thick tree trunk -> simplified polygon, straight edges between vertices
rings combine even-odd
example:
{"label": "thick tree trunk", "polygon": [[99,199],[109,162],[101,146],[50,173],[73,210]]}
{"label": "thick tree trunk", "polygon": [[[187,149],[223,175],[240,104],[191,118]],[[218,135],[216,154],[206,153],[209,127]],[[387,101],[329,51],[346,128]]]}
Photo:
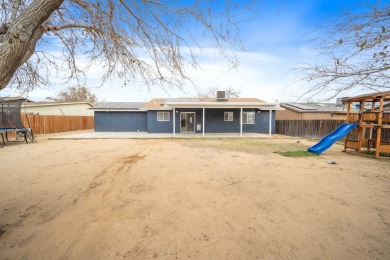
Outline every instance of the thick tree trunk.
{"label": "thick tree trunk", "polygon": [[35,51],[36,44],[45,31],[44,23],[50,16],[65,0],[34,0],[9,26],[6,32],[1,39],[0,44],[0,90],[6,87],[19,67],[28,60]]}

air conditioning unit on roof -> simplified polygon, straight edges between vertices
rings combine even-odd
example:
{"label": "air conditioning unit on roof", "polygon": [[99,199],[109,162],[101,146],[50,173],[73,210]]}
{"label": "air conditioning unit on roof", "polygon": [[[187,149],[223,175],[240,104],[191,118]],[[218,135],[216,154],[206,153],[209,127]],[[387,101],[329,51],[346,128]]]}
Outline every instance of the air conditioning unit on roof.
{"label": "air conditioning unit on roof", "polygon": [[217,91],[217,101],[227,101],[229,98],[229,94],[225,91]]}

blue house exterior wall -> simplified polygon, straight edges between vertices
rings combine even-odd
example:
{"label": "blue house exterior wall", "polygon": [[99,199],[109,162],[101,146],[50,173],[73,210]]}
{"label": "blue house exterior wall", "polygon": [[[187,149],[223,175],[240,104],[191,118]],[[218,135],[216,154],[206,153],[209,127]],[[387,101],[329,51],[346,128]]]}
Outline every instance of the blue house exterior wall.
{"label": "blue house exterior wall", "polygon": [[[258,121],[259,123],[258,133],[269,133],[269,111],[265,111],[263,110],[256,114],[256,125]],[[272,111],[271,133],[275,133],[276,117],[276,111]]]}
{"label": "blue house exterior wall", "polygon": [[[173,111],[160,110],[166,112],[170,112],[170,121],[157,121],[157,111],[153,110],[145,112],[118,112],[108,111],[110,112],[95,111],[95,131],[100,132],[131,132],[166,133],[173,133]],[[205,122],[205,133],[240,133],[240,109],[205,109],[206,113]],[[269,133],[269,111],[265,110],[251,109],[243,109],[244,112],[255,111],[255,124],[243,124],[243,133]],[[180,108],[175,110],[175,132],[180,134],[180,112],[196,112],[195,123],[195,133],[202,133],[203,125],[203,110],[198,108],[194,109],[184,109]],[[224,112],[233,112],[233,121],[224,121]],[[275,133],[275,119],[276,113],[272,110],[272,129],[271,133]],[[196,127],[200,124],[200,130]]]}
{"label": "blue house exterior wall", "polygon": [[94,114],[94,119],[95,131],[98,132],[143,132],[147,131],[147,112],[115,112],[111,111],[107,112],[95,111]]}
{"label": "blue house exterior wall", "polygon": [[[147,112],[147,132],[150,133],[171,133],[173,132],[172,111],[161,110],[161,111],[150,110],[148,111]],[[157,112],[169,112],[170,114],[170,120],[168,121],[158,121],[157,118]]]}
{"label": "blue house exterior wall", "polygon": [[[205,133],[240,133],[240,109],[209,109],[205,108]],[[265,110],[260,111],[260,114],[258,109],[243,109],[243,112],[255,112],[255,124],[243,124],[243,133],[269,133],[269,111]],[[176,133],[180,133],[180,112],[196,112],[195,123],[195,133],[202,133],[203,123],[203,113],[202,109],[190,109],[177,108],[175,114],[176,117],[175,128]],[[233,121],[224,121],[224,112],[233,112]],[[272,115],[271,132],[275,134],[275,118],[276,114],[275,111],[272,111]],[[196,125],[200,124],[202,126],[198,131]],[[173,124],[171,121],[171,125]],[[149,120],[148,123],[149,126]]]}
{"label": "blue house exterior wall", "polygon": [[[206,109],[205,114],[206,114],[205,119],[205,133],[239,133],[240,131],[240,109]],[[233,112],[233,121],[224,121],[224,112]]]}
{"label": "blue house exterior wall", "polygon": [[[249,109],[245,109],[242,111],[247,112],[255,112],[255,124],[243,124],[243,132],[246,133],[269,133],[269,115],[270,111],[266,110]],[[271,133],[275,133],[275,120],[276,112],[272,111]]]}

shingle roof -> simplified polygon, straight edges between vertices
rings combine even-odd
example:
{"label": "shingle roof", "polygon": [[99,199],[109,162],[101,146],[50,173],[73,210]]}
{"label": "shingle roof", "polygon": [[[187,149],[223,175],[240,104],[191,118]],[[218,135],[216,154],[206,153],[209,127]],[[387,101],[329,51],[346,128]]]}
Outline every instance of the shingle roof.
{"label": "shingle roof", "polygon": [[[214,102],[223,103],[220,101],[215,100],[217,99],[207,98],[155,98],[143,105],[143,108],[151,108],[149,109],[157,108],[161,108],[165,106],[163,105],[169,102]],[[264,102],[264,101],[257,98],[230,98],[226,101],[222,101],[226,103],[235,102]]]}
{"label": "shingle roof", "polygon": [[262,100],[255,98],[230,98],[229,100],[222,102],[215,99],[209,98],[155,98],[147,102],[106,102],[98,104],[90,109],[97,111],[101,110],[120,111],[134,111],[152,109],[159,109],[164,110],[164,108],[171,110],[170,108],[165,105],[170,102],[190,102],[188,103],[195,102],[207,102],[224,103],[226,104],[234,102],[263,102]]}
{"label": "shingle roof", "polygon": [[95,110],[138,110],[146,104],[145,102],[106,102],[98,104],[92,108],[90,109]]}
{"label": "shingle roof", "polygon": [[29,107],[46,106],[52,106],[69,105],[82,104],[86,104],[92,107],[92,104],[88,102],[23,102],[22,105],[24,107]]}

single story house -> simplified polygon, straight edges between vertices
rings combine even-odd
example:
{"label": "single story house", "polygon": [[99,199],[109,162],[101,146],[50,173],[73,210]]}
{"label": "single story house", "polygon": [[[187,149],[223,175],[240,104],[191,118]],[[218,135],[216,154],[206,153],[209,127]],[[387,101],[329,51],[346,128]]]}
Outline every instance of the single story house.
{"label": "single story house", "polygon": [[[286,110],[276,111],[276,120],[324,120],[326,119],[343,120],[346,118],[347,110],[345,105],[332,103],[281,103],[280,106]],[[358,113],[359,111],[355,107],[351,107],[351,113]]]}
{"label": "single story house", "polygon": [[21,111],[29,114],[46,115],[51,115],[72,116],[93,116],[94,112],[89,109],[93,107],[92,103],[86,102],[59,102],[51,101],[49,102],[23,102],[21,109]]}
{"label": "single story house", "polygon": [[108,102],[99,104],[92,108],[94,112],[95,131],[100,132],[136,132],[159,133],[172,133],[174,137],[176,133],[197,133],[201,134],[210,133],[239,133],[242,137],[242,133],[266,133],[270,134],[275,132],[275,111],[282,109],[278,104],[266,102],[256,98],[227,98],[221,97],[216,99],[206,98],[155,98],[148,102]]}

